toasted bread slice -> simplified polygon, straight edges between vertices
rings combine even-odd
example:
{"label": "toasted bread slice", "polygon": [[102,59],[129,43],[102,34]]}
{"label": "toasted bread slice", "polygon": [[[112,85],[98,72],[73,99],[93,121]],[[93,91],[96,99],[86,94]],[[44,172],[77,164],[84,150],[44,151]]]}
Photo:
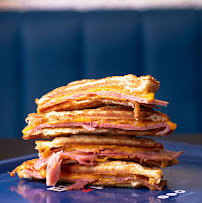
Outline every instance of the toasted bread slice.
{"label": "toasted bread slice", "polygon": [[159,88],[159,82],[149,75],[145,76],[138,77],[131,74],[130,75],[109,77],[97,80],[85,80],[77,81],[70,83],[66,86],[60,87],[48,93],[41,98],[35,100],[38,106],[37,111],[43,113],[54,111],[75,110],[89,108],[93,108],[105,105],[115,104],[127,106],[134,107],[136,103],[152,107],[158,105],[165,106],[169,103],[154,99],[154,94]]}

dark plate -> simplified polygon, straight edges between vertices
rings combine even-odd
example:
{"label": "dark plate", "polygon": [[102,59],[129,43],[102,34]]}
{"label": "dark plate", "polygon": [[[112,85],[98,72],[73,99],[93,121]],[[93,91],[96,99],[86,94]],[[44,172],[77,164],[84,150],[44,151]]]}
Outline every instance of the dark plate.
{"label": "dark plate", "polygon": [[168,179],[168,187],[162,191],[151,191],[147,188],[135,189],[107,187],[101,188],[93,188],[87,187],[82,190],[68,191],[64,191],[66,187],[58,185],[55,188],[51,187],[47,188],[44,181],[33,181],[22,179],[21,181],[19,177],[12,178],[6,171],[12,171],[17,165],[21,164],[24,160],[31,159],[37,156],[36,154],[3,161],[0,161],[0,202],[26,202],[47,203],[74,202],[126,202],[149,202],[153,203],[164,202],[185,202],[189,203],[202,202],[202,146],[193,145],[168,142],[163,142],[165,149],[177,151],[183,150],[186,152],[179,158],[180,164],[178,165],[164,169],[164,179]]}

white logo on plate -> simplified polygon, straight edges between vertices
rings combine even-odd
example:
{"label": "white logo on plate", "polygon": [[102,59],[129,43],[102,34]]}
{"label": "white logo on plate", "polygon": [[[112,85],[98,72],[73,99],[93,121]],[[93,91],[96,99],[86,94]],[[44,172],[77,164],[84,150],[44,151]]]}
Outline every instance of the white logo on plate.
{"label": "white logo on plate", "polygon": [[[55,187],[49,187],[46,189],[58,192],[62,192],[67,190],[67,186],[69,186],[69,184],[65,185],[59,185]],[[89,186],[89,188],[98,189],[98,190],[102,190],[104,188],[101,186]]]}
{"label": "white logo on plate", "polygon": [[157,197],[160,199],[166,199],[170,197],[166,195],[165,195],[161,195]]}
{"label": "white logo on plate", "polygon": [[185,193],[187,191],[181,190],[176,190],[175,193]]}
{"label": "white logo on plate", "polygon": [[168,193],[165,195],[172,196],[176,196],[178,194],[176,193]]}
{"label": "white logo on plate", "polygon": [[161,199],[168,199],[170,197],[177,196],[179,194],[187,192],[184,190],[177,190],[175,191],[170,193],[166,193],[166,195],[159,195],[158,198]]}

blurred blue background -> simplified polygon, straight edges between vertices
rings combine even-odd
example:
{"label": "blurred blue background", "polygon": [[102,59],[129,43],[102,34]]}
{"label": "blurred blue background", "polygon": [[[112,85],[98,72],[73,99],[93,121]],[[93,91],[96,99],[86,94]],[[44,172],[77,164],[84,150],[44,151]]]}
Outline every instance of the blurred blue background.
{"label": "blurred blue background", "polygon": [[99,78],[116,75],[123,75],[131,73],[138,76],[150,74],[160,81],[160,89],[156,95],[157,99],[169,101],[168,108],[162,107],[161,111],[167,113],[173,122],[178,123],[177,133],[202,133],[202,127],[202,97],[202,75],[201,71],[202,65],[202,10],[186,9],[152,9],[143,11],[127,10],[102,10],[81,12],[68,10],[62,11],[30,11],[24,12],[0,11],[0,65],[1,71],[0,88],[1,98],[0,102],[1,110],[0,122],[1,126],[1,138],[18,138],[22,136],[21,131],[26,124],[24,120],[28,113],[36,112],[35,98],[39,98],[44,94],[59,86],[65,85],[72,81],[87,78]]}

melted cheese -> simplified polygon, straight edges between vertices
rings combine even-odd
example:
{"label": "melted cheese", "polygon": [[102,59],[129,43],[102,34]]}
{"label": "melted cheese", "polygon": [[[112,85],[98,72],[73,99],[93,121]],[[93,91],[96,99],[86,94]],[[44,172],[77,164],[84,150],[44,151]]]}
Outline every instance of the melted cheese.
{"label": "melted cheese", "polygon": [[46,178],[46,169],[41,169],[40,171],[40,175]]}
{"label": "melted cheese", "polygon": [[36,127],[37,126],[31,125],[27,125],[22,131],[23,134],[25,134],[29,131]]}
{"label": "melted cheese", "polygon": [[171,122],[171,121],[167,121],[169,122],[165,122],[170,126],[171,130],[175,130],[177,128],[177,124]]}
{"label": "melted cheese", "polygon": [[109,145],[81,145],[83,144],[79,145],[77,144],[75,145],[71,144],[73,145],[69,145],[65,146],[64,151],[76,151],[74,150],[83,151],[87,151],[85,152],[91,151],[99,153],[100,150],[105,149],[116,149],[116,152],[123,152],[134,153],[136,151],[143,152],[148,151],[152,151],[152,149],[150,148],[143,148],[133,147],[125,146]]}
{"label": "melted cheese", "polygon": [[98,161],[100,163],[104,162],[109,158],[107,157],[103,158],[96,158],[95,161]]}
{"label": "melted cheese", "polygon": [[42,157],[45,158],[49,157],[52,152],[50,149],[51,148],[45,148],[44,152],[42,153]]}

